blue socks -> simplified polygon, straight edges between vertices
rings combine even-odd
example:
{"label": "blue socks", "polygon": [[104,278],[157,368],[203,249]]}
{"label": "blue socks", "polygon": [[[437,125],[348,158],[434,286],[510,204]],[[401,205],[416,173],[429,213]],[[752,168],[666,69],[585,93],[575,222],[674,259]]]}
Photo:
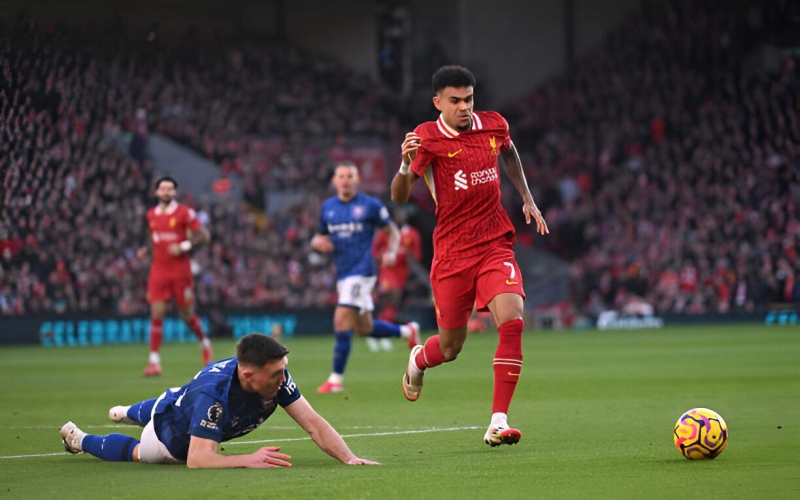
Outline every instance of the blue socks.
{"label": "blue socks", "polygon": [[343,374],[351,351],[352,339],[353,332],[349,330],[342,332],[335,332],[335,341],[333,357],[333,373],[339,374]]}
{"label": "blue socks", "polygon": [[99,436],[86,434],[82,442],[82,450],[98,458],[108,461],[125,461],[132,462],[134,447],[141,442],[138,439],[128,436],[120,434],[112,434],[105,436]]}
{"label": "blue socks", "polygon": [[379,338],[400,337],[401,333],[400,326],[398,325],[381,320],[374,320],[373,325],[373,332],[368,336],[375,338]]}
{"label": "blue socks", "polygon": [[128,417],[140,423],[141,426],[145,426],[150,421],[153,408],[158,398],[153,398],[148,400],[142,401],[131,405],[127,412]]}

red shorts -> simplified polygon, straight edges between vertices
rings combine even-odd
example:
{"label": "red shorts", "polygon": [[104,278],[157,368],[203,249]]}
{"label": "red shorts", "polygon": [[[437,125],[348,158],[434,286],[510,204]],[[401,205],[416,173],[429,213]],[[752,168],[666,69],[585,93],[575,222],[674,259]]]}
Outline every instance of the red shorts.
{"label": "red shorts", "polygon": [[192,303],[194,298],[193,293],[194,284],[192,274],[187,275],[167,276],[162,275],[156,276],[151,275],[148,281],[147,297],[148,303],[161,302],[167,302],[174,297],[177,307],[183,307]]}
{"label": "red shorts", "polygon": [[408,272],[403,273],[384,271],[383,270],[379,272],[378,282],[379,286],[379,290],[383,292],[395,290],[399,291],[403,291],[408,278]]}
{"label": "red shorts", "polygon": [[502,241],[486,248],[486,251],[473,257],[461,259],[434,260],[431,272],[431,282],[435,305],[438,325],[443,328],[452,329],[464,327],[468,322],[474,306],[479,311],[487,311],[489,302],[499,293],[513,293],[525,297],[522,279],[513,250],[513,242]]}

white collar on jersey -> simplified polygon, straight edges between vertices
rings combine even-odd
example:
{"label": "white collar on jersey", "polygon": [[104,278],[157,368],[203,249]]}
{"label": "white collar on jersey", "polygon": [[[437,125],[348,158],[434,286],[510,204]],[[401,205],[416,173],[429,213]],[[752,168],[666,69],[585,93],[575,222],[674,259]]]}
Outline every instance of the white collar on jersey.
{"label": "white collar on jersey", "polygon": [[170,214],[174,213],[177,209],[179,205],[175,200],[172,200],[165,210],[162,211],[160,203],[156,208],[154,212],[158,215],[166,214]]}
{"label": "white collar on jersey", "polygon": [[[442,114],[441,113],[436,122],[438,128],[442,134],[449,138],[453,138],[457,137],[461,133],[451,127],[445,122]],[[471,130],[481,130],[483,127],[482,122],[476,112],[472,112]]]}

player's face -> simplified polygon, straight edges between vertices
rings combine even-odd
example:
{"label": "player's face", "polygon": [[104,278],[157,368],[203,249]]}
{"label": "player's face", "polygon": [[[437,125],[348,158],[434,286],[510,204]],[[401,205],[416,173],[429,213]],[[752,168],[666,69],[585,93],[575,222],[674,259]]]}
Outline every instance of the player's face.
{"label": "player's face", "polygon": [[254,392],[267,399],[275,397],[285,379],[285,375],[284,371],[288,363],[288,358],[284,356],[282,359],[269,361],[260,369],[247,370],[247,385],[250,391]]}
{"label": "player's face", "polygon": [[464,131],[469,129],[471,125],[472,115],[474,104],[473,98],[474,94],[472,85],[467,87],[446,87],[438,93],[433,98],[434,105],[441,113],[446,124],[455,129],[460,131]]}
{"label": "player's face", "polygon": [[172,182],[166,181],[162,181],[158,186],[155,192],[158,199],[160,203],[166,205],[172,202],[176,195],[176,190],[175,186]]}
{"label": "player's face", "polygon": [[336,168],[332,181],[335,188],[340,199],[348,200],[355,196],[359,182],[359,177],[357,169],[350,166],[340,166]]}

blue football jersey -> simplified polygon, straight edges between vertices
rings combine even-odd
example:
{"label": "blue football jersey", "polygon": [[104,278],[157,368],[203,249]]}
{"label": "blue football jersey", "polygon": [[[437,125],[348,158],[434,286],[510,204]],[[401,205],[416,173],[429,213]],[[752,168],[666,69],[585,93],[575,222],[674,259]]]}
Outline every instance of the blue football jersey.
{"label": "blue football jersey", "polygon": [[278,405],[285,407],[298,400],[301,394],[287,370],[285,374],[286,378],[274,399],[263,399],[260,395],[243,391],[237,376],[237,361],[235,357],[221,360],[202,369],[192,381],[180,388],[169,389],[155,405],[153,422],[157,436],[175,458],[185,461],[188,454],[189,442],[192,435],[218,442],[223,442],[246,434],[254,430],[274,412]]}
{"label": "blue football jersey", "polygon": [[324,235],[329,235],[334,246],[333,257],[339,280],[351,276],[376,276],[376,267],[371,250],[376,227],[383,228],[391,222],[389,212],[379,199],[358,192],[354,198],[347,202],[343,202],[336,196],[329,198],[323,203],[318,225],[317,232]]}

